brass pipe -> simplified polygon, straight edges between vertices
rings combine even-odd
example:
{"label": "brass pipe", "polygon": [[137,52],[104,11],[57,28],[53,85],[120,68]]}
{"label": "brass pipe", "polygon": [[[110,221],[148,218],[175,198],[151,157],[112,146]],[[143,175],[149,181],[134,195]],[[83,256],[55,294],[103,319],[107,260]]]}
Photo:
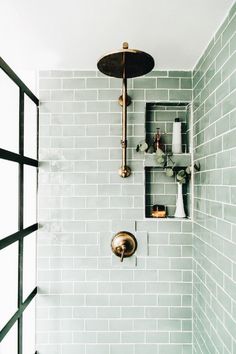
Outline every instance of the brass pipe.
{"label": "brass pipe", "polygon": [[123,178],[128,177],[131,173],[131,169],[126,165],[127,161],[127,81],[125,69],[125,53],[123,53],[123,69],[122,90],[122,137],[121,141],[122,151],[122,164],[120,169],[119,170],[119,175]]}
{"label": "brass pipe", "polygon": [[125,78],[123,78],[122,83],[122,94],[123,98],[122,115],[122,167],[123,169],[126,165],[126,161],[127,161],[126,157],[127,141],[127,102],[126,104],[127,98],[127,79]]}

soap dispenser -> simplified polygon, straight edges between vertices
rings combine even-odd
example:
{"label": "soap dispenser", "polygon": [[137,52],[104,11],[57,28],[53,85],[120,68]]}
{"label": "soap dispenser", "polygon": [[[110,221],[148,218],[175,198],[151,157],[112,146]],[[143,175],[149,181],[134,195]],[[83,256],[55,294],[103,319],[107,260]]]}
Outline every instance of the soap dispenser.
{"label": "soap dispenser", "polygon": [[179,154],[183,153],[182,152],[182,147],[181,130],[181,123],[179,118],[175,118],[175,120],[173,124],[172,144],[172,153]]}

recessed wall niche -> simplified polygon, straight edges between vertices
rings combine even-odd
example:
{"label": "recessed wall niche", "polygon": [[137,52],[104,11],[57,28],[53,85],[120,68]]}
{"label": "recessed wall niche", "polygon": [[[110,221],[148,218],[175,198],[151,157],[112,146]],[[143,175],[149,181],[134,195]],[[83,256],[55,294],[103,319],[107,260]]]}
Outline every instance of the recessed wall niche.
{"label": "recessed wall niche", "polygon": [[[150,147],[153,143],[153,139],[159,127],[162,135],[161,140],[163,152],[168,154],[172,152],[172,137],[173,123],[175,118],[179,118],[181,124],[182,138],[182,154],[174,154],[171,158],[179,169],[185,168],[191,164],[191,156],[190,152],[191,148],[190,140],[191,112],[190,106],[188,102],[151,102],[146,104],[146,141]],[[158,164],[157,162],[155,153],[147,153],[145,155],[145,214],[146,218],[152,218],[152,206],[155,204],[165,205],[167,210],[167,217],[174,217],[177,194],[177,184],[175,176],[170,177],[166,175],[163,165]],[[189,218],[191,215],[191,179],[187,183],[183,184],[183,197],[186,216]]]}

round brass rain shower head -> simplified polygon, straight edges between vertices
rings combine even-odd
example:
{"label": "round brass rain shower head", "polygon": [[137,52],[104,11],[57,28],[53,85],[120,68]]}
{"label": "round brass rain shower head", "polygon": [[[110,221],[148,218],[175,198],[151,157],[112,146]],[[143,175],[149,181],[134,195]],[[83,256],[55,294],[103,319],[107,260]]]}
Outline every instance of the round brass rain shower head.
{"label": "round brass rain shower head", "polygon": [[97,66],[99,70],[106,75],[113,77],[120,78],[127,78],[132,78],[144,75],[151,71],[155,65],[153,57],[145,52],[135,49],[128,49],[128,43],[124,41],[123,45],[123,49],[119,51],[106,54],[98,61]]}
{"label": "round brass rain shower head", "polygon": [[135,49],[128,49],[128,43],[124,41],[123,47],[120,51],[111,53],[105,55],[98,61],[97,66],[99,70],[104,74],[113,77],[122,79],[122,96],[119,97],[119,102],[122,107],[122,136],[121,140],[122,152],[122,164],[119,170],[119,175],[124,178],[129,176],[131,173],[131,169],[126,165],[127,135],[127,107],[131,102],[131,98],[127,94],[127,78],[133,78],[144,75],[151,71],[155,64],[154,60],[152,56],[142,51]]}

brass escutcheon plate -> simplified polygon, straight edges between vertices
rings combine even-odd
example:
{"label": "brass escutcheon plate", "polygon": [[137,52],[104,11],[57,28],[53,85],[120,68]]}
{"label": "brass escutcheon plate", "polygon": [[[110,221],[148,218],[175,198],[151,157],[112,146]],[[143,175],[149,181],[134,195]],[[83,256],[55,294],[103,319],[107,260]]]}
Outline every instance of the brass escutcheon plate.
{"label": "brass escutcheon plate", "polygon": [[112,239],[111,244],[112,252],[116,255],[121,258],[122,254],[122,250],[125,249],[124,251],[123,258],[126,258],[132,256],[135,252],[137,248],[137,241],[135,237],[132,233],[125,231],[119,231]]}

